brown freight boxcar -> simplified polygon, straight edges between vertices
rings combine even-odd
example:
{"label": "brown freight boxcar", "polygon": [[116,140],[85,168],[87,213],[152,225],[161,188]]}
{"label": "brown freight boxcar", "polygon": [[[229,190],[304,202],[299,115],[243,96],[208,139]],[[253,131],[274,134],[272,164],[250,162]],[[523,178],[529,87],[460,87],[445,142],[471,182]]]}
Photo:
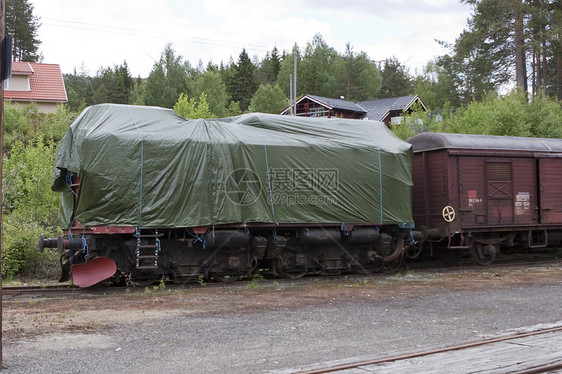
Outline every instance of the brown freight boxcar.
{"label": "brown freight boxcar", "polygon": [[421,245],[436,253],[446,262],[455,262],[464,251],[469,250],[475,262],[481,265],[491,264],[500,251],[538,249],[560,245],[562,241],[562,139],[550,139],[435,133],[422,133],[407,140],[413,145],[414,153],[412,169],[414,186],[413,197],[413,216]]}

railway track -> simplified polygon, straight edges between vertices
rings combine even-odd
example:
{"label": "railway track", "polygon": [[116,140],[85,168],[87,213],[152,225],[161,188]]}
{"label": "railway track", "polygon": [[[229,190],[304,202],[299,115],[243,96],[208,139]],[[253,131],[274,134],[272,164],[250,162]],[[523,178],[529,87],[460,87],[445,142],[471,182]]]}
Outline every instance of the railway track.
{"label": "railway track", "polygon": [[[166,282],[162,284],[157,283],[147,286],[106,286],[102,285],[85,288],[80,288],[70,285],[7,287],[3,287],[3,296],[16,298],[29,297],[49,297],[78,296],[82,295],[89,296],[102,296],[108,294],[117,294],[129,292],[144,292],[148,290],[156,290],[163,288],[170,290],[201,288],[218,288],[216,287],[244,288],[253,281],[251,277],[244,281],[240,281],[231,283],[215,282],[200,283],[196,282],[186,283],[177,283]],[[379,279],[386,276],[402,272],[415,275],[420,275],[438,272],[444,273],[455,272],[466,272],[480,270],[489,272],[495,270],[514,268],[525,266],[541,266],[562,265],[562,260],[549,256],[537,260],[519,259],[508,258],[504,261],[499,261],[487,267],[475,265],[468,261],[455,266],[444,266],[438,261],[415,263],[408,263],[399,270],[388,269],[381,272],[368,275],[347,274],[341,275],[329,275],[325,279],[336,280],[355,280],[362,281],[372,278]],[[282,286],[286,284],[305,284],[318,281],[318,274],[312,274],[303,278],[293,280],[285,279],[260,279],[258,283],[267,284],[267,282],[275,282]]]}
{"label": "railway track", "polygon": [[[397,372],[390,369],[386,364],[426,357],[439,354],[470,349],[503,342],[513,343],[515,345],[525,345],[525,343],[518,343],[517,340],[545,334],[562,332],[562,326],[558,326],[530,332],[523,332],[512,335],[494,338],[485,339],[478,341],[414,353],[394,356],[379,359],[367,360],[347,364],[335,365],[326,365],[322,367],[314,369],[296,370],[283,371],[282,374],[318,374],[333,373],[337,372],[343,374],[350,373],[357,373],[359,369],[366,374],[379,372],[383,371],[387,373]],[[491,361],[497,366],[494,369],[500,368],[500,372],[510,373],[529,374],[550,372],[562,369],[562,355],[555,359],[545,358],[541,361],[540,357],[534,361],[526,363],[524,357],[516,357],[513,359],[518,361],[515,364],[505,363],[506,367],[502,370],[499,356],[495,361]],[[486,372],[486,369],[482,370],[474,366],[474,372]],[[461,364],[455,371],[460,373],[464,372]],[[419,372],[425,372],[421,366],[418,367]],[[400,370],[408,371],[403,365]]]}
{"label": "railway track", "polygon": [[34,286],[12,287],[3,287],[2,291],[3,296],[16,297],[51,297],[75,295],[92,294],[90,295],[109,293],[122,292],[123,288],[111,287],[97,287],[85,289],[69,285],[63,285],[59,286]]}

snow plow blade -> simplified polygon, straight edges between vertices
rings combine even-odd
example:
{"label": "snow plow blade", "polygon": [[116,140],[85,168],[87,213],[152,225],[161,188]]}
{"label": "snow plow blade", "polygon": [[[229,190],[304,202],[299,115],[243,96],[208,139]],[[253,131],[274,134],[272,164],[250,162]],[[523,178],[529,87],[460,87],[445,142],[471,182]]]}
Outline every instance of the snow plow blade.
{"label": "snow plow blade", "polygon": [[86,263],[73,265],[71,268],[72,277],[74,285],[82,288],[89,287],[111,277],[116,273],[117,267],[114,261],[107,257],[98,257]]}

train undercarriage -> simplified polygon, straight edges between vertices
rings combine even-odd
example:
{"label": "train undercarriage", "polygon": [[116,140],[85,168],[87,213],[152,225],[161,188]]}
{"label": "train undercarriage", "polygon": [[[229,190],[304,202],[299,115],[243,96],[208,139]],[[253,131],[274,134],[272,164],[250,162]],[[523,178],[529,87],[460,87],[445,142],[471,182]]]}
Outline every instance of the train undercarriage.
{"label": "train undercarriage", "polygon": [[115,233],[110,230],[99,230],[94,234],[89,230],[75,231],[69,235],[55,239],[40,239],[40,248],[55,247],[61,251],[62,282],[71,278],[76,286],[87,287],[105,280],[132,285],[149,285],[161,279],[183,282],[195,281],[211,277],[217,281],[230,282],[248,276],[259,269],[272,276],[295,279],[310,273],[334,275],[349,272],[368,274],[380,270],[384,265],[400,259],[404,251],[404,242],[409,232],[394,226],[313,225],[264,227],[259,225],[235,227],[202,227],[186,229],[144,229],[140,231],[132,228]]}
{"label": "train undercarriage", "polygon": [[538,252],[553,250],[562,247],[562,226],[512,227],[496,228],[492,231],[480,230],[467,230],[455,232],[448,232],[443,228],[429,230],[422,226],[414,234],[416,242],[411,245],[406,253],[406,258],[414,258],[423,253],[430,256],[435,256],[448,265],[457,265],[463,256],[469,256],[477,265],[486,266],[492,264],[500,253],[510,254],[515,253]]}

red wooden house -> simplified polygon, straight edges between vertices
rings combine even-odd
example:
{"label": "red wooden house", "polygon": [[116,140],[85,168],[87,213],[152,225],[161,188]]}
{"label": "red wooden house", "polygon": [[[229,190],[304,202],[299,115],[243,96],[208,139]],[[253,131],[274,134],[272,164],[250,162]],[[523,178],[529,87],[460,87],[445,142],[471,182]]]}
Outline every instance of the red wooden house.
{"label": "red wooden house", "polygon": [[[305,94],[296,101],[296,115],[300,116],[315,117],[335,117],[355,119],[366,119],[384,122],[388,127],[392,124],[399,124],[404,114],[412,111],[414,103],[418,103],[423,110],[427,110],[424,104],[418,95],[389,98],[374,100],[355,102],[348,101],[341,98],[337,99]],[[281,114],[291,114],[291,107],[287,107]]]}

